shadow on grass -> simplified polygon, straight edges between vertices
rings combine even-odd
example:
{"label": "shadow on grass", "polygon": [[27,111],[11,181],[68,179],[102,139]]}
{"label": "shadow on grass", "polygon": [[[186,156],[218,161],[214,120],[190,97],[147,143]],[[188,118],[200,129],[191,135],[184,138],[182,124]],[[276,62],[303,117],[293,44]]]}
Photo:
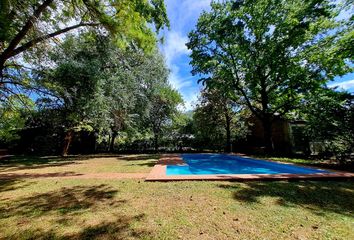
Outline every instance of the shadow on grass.
{"label": "shadow on grass", "polygon": [[146,238],[151,239],[152,233],[146,230],[142,230],[132,229],[130,225],[135,222],[142,221],[146,216],[142,214],[131,217],[129,216],[117,216],[113,219],[109,221],[103,221],[102,223],[95,225],[83,227],[78,233],[71,234],[67,234],[63,235],[53,230],[45,231],[38,229],[32,229],[23,231],[18,233],[13,236],[13,239],[36,239],[40,240],[55,239],[59,240],[70,239],[75,239],[79,240],[86,239],[115,239],[119,240],[130,239],[137,239]]}
{"label": "shadow on grass", "polygon": [[26,187],[30,185],[30,183],[26,182],[25,182],[22,180],[14,178],[10,178],[12,179],[0,179],[0,193],[2,192],[11,191],[22,188]]}
{"label": "shadow on grass", "polygon": [[44,215],[57,214],[74,214],[79,211],[85,210],[105,201],[109,201],[110,206],[118,206],[126,202],[122,200],[118,201],[112,199],[117,192],[106,185],[97,185],[99,186],[88,187],[80,186],[69,188],[64,188],[46,193],[38,194],[28,197],[19,199],[11,202],[11,205],[2,206],[0,209],[0,218],[4,218],[12,216],[17,216],[36,217]]}
{"label": "shadow on grass", "polygon": [[159,157],[158,155],[128,155],[106,154],[102,154],[100,155],[81,155],[64,157],[56,156],[45,157],[27,156],[12,156],[4,158],[0,160],[0,172],[16,171],[23,170],[39,169],[43,168],[54,167],[58,167],[76,164],[79,164],[80,161],[84,161],[92,159],[103,158],[115,158],[118,160],[122,160],[132,162],[136,161],[151,160],[145,163],[138,163],[134,165],[146,166],[153,167],[157,161]]}
{"label": "shadow on grass", "polygon": [[135,161],[148,160],[155,161],[159,159],[159,155],[157,154],[146,154],[148,155],[142,154],[144,155],[126,155],[118,157],[116,158],[119,160],[131,161]]}
{"label": "shadow on grass", "polygon": [[139,166],[154,167],[156,165],[157,161],[148,161],[150,162],[138,163],[132,163],[129,165],[134,166]]}
{"label": "shadow on grass", "polygon": [[[151,154],[149,155],[127,155],[117,158],[117,160],[122,160],[127,161],[129,165],[134,166],[141,166],[150,167],[154,167],[158,161],[159,157],[159,155],[155,154]],[[145,162],[140,162],[143,161]]]}
{"label": "shadow on grass", "polygon": [[67,158],[55,157],[46,157],[24,156],[13,156],[3,159],[1,159],[0,164],[0,172],[23,170],[38,169],[50,167],[57,167],[75,164],[82,159]]}
{"label": "shadow on grass", "polygon": [[66,172],[50,173],[8,173],[0,174],[0,180],[5,180],[16,179],[14,180],[37,178],[46,178],[65,177],[74,177],[83,175],[83,174],[72,172],[64,171]]}
{"label": "shadow on grass", "polygon": [[[103,218],[98,215],[94,222],[84,222],[80,215],[94,214],[97,209],[113,208],[111,209],[119,208],[126,204],[126,200],[119,200],[115,198],[118,191],[107,185],[102,184],[95,186],[78,186],[67,188],[62,188],[56,191],[52,191],[18,199],[14,201],[8,202],[0,205],[0,220],[15,216],[18,222],[14,221],[13,225],[26,224],[27,228],[19,228],[15,231],[11,232],[11,236],[6,236],[6,239],[126,239],[146,237],[151,234],[150,232],[133,228],[134,223],[145,220],[145,214],[127,216],[126,214],[116,213],[110,218]],[[49,217],[51,224],[44,229],[31,222],[31,220],[48,219]],[[62,230],[67,226],[71,226],[75,225],[79,228],[77,231],[67,232]],[[2,237],[0,232],[0,238]]]}
{"label": "shadow on grass", "polygon": [[232,191],[234,199],[242,202],[255,203],[260,202],[260,197],[278,197],[277,204],[289,207],[296,205],[301,206],[314,212],[321,215],[326,212],[331,212],[353,216],[354,210],[354,186],[353,182],[320,181],[314,182],[310,181],[294,182],[253,182],[245,183],[246,186],[221,184],[219,187]]}

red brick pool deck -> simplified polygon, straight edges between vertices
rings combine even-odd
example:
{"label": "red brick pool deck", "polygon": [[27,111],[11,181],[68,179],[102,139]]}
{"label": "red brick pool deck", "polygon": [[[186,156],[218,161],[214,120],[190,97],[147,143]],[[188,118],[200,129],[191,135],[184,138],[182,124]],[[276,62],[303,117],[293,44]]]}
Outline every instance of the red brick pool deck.
{"label": "red brick pool deck", "polygon": [[[202,175],[174,175],[166,176],[166,165],[186,165],[180,155],[176,154],[168,154],[162,156],[158,162],[153,168],[144,181],[175,181],[198,180],[204,180],[215,181],[219,180],[224,181],[240,181],[263,180],[296,180],[307,179],[316,180],[339,179],[354,179],[354,173],[345,172],[339,171],[333,171],[330,173],[302,174],[224,174]],[[307,168],[313,168],[312,166]]]}

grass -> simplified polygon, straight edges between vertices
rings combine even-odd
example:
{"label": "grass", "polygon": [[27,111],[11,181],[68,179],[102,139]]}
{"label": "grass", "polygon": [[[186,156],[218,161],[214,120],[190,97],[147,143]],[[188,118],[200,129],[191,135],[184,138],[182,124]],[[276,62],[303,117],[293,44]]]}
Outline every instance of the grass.
{"label": "grass", "polygon": [[304,165],[315,167],[330,169],[335,170],[339,170],[343,171],[354,172],[354,162],[347,162],[346,164],[340,163],[334,160],[318,159],[308,159],[292,157],[283,157],[263,156],[252,156],[258,159],[265,159],[286,163],[291,163],[295,164]]}
{"label": "grass", "polygon": [[[221,182],[145,182],[140,180],[56,179],[18,179],[0,180],[0,239],[261,239],[354,239],[354,182],[325,181],[321,182],[308,181],[290,182],[247,182],[243,183]],[[130,155],[117,157],[86,157],[82,159],[70,160],[80,165],[86,163],[101,170],[105,169],[114,170],[104,165],[117,161],[113,167],[124,171],[145,172],[152,167],[150,163],[156,161],[156,156],[142,155]],[[26,164],[18,160],[8,161],[12,172],[17,167],[39,167],[41,163]],[[46,168],[35,168],[37,170],[72,166],[76,164],[47,166],[61,161],[45,162]],[[7,164],[2,163],[1,167],[4,173]]]}
{"label": "grass", "polygon": [[63,158],[61,157],[32,157],[24,156],[14,157],[4,160],[0,160],[0,173],[14,173],[21,174],[25,173],[30,174],[57,173],[62,173],[69,172],[74,174],[95,173],[148,173],[158,160],[158,155],[94,155],[90,156],[75,156]]}

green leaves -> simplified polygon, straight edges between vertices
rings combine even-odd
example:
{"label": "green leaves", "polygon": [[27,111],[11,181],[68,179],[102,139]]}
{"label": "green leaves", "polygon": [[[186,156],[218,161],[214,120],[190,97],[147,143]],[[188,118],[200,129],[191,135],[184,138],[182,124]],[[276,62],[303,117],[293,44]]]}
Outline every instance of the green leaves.
{"label": "green leaves", "polygon": [[[50,0],[43,0],[23,1],[17,0],[11,1],[5,0],[0,2],[0,98],[7,98],[9,92],[14,85],[20,88],[23,83],[16,73],[11,69],[12,65],[16,65],[22,72],[28,72],[28,68],[22,65],[32,65],[42,60],[43,56],[49,48],[58,43],[63,39],[65,34],[73,32],[77,33],[82,32],[95,31],[100,34],[104,34],[114,40],[115,45],[123,49],[127,49],[133,47],[136,49],[141,49],[146,52],[152,52],[157,43],[156,34],[162,28],[169,25],[163,0],[155,0],[151,1],[143,0],[110,0],[106,1],[100,0],[72,0],[68,1]],[[18,56],[24,52],[24,56],[18,62]]]}
{"label": "green leaves", "polygon": [[348,93],[342,92],[337,92],[331,89],[320,89],[306,97],[302,111],[303,116],[307,121],[307,135],[315,142],[322,142],[323,150],[329,153],[337,155],[337,157],[341,157],[341,155],[346,154],[351,153],[354,149],[354,96]]}
{"label": "green leaves", "polygon": [[0,105],[0,143],[8,143],[19,138],[17,130],[18,130],[24,127],[27,119],[28,113],[34,110],[34,103],[30,99],[23,95],[19,95],[15,96],[11,96],[7,102]]}
{"label": "green leaves", "polygon": [[[243,1],[213,2],[211,12],[202,14],[198,21],[197,28],[189,34],[189,41],[187,45],[192,51],[192,59],[193,73],[205,75],[205,81],[210,88],[214,86],[233,95],[240,95],[244,102],[254,113],[260,117],[277,113],[283,114],[295,107],[299,102],[298,94],[304,94],[317,88],[337,74],[343,74],[349,71],[346,61],[346,57],[335,52],[334,48],[338,48],[345,38],[338,39],[331,33],[347,27],[333,18],[339,14],[327,1],[268,1],[264,0],[250,1]],[[213,83],[218,79],[222,79],[223,85]]]}
{"label": "green leaves", "polygon": [[137,48],[119,49],[109,37],[100,35],[91,32],[69,37],[60,45],[56,47],[48,55],[47,64],[39,71],[38,80],[41,86],[59,99],[47,98],[41,101],[42,110],[49,110],[54,109],[60,112],[61,120],[56,124],[68,132],[93,131],[97,134],[101,142],[110,140],[113,147],[115,139],[119,142],[127,142],[143,138],[150,138],[153,133],[161,135],[177,113],[177,106],[183,102],[180,94],[169,85],[167,80],[169,72],[161,55],[158,51],[147,53]]}
{"label": "green leaves", "polygon": [[199,145],[198,147],[214,148],[219,150],[224,148],[228,141],[228,142],[239,140],[245,137],[248,131],[245,121],[247,116],[249,115],[241,106],[234,102],[226,95],[218,89],[210,89],[210,88],[202,91],[200,99],[193,116],[196,140]]}

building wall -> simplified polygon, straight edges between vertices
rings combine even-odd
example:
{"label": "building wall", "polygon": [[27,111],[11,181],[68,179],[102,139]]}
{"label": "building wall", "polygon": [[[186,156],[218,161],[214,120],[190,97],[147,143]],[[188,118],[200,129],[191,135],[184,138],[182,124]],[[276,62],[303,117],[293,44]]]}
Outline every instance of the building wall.
{"label": "building wall", "polygon": [[[265,145],[264,136],[264,130],[261,121],[254,117],[249,119],[250,133],[247,137],[246,141],[242,143],[239,143],[239,149],[237,150],[248,152],[257,152],[261,153],[264,152]],[[289,123],[287,120],[281,119],[279,118],[274,120],[272,127],[272,138],[274,146],[274,151],[281,153],[291,153],[292,147],[290,134]]]}

